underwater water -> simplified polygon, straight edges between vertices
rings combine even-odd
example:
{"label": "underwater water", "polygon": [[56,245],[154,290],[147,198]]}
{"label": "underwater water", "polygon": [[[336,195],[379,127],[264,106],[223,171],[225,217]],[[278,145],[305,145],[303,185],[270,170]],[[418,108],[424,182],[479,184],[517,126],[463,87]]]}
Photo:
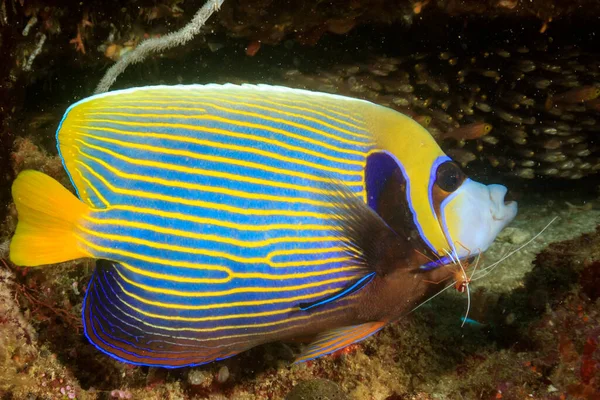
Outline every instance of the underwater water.
{"label": "underwater water", "polygon": [[[600,147],[600,51],[595,3],[481,1],[311,3],[227,2],[188,43],[151,53],[118,75],[110,91],[158,85],[267,84],[266,88],[207,87],[130,90],[77,103],[90,96],[108,69],[147,39],[162,37],[185,26],[204,2],[148,1],[83,5],[40,1],[0,1],[0,51],[5,60],[0,67],[0,202],[0,399],[24,399],[582,399],[600,399]],[[228,294],[198,295],[218,289]]]}

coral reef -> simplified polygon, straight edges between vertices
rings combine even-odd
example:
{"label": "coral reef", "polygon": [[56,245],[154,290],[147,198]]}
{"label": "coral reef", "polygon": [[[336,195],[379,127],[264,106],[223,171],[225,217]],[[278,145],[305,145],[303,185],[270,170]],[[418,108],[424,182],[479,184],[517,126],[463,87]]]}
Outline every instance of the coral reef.
{"label": "coral reef", "polygon": [[58,360],[56,354],[51,351],[40,340],[31,320],[39,317],[41,313],[30,310],[23,312],[26,307],[22,302],[26,296],[32,300],[31,294],[24,294],[32,289],[19,283],[14,272],[10,270],[6,262],[2,261],[0,268],[0,345],[0,362],[2,373],[0,377],[0,395],[4,398],[24,399],[28,398],[47,397],[71,399],[78,398],[83,399],[88,398],[82,391],[72,372]]}
{"label": "coral reef", "polygon": [[286,400],[347,400],[348,398],[346,394],[333,382],[323,379],[315,379],[313,380],[300,382],[289,392],[285,399]]}

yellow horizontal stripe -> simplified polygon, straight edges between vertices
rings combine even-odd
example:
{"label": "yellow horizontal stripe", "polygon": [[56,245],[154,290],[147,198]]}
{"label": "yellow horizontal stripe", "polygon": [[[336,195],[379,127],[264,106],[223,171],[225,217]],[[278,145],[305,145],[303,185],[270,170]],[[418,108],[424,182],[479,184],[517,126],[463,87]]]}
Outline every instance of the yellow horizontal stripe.
{"label": "yellow horizontal stripe", "polygon": [[[192,263],[158,258],[114,248],[110,248],[98,245],[85,239],[81,235],[76,235],[79,242],[100,253],[95,254],[104,256],[108,254],[136,259],[147,262],[174,267],[179,267],[198,270],[223,272],[227,277],[221,278],[193,278],[196,283],[228,283],[233,277],[233,271],[229,268],[224,266],[216,265]],[[160,279],[164,279],[167,275],[148,272],[147,276],[151,276]],[[119,262],[119,260],[114,258],[108,258],[108,259]],[[137,273],[140,273],[144,270],[138,270]],[[106,258],[104,257],[95,257],[98,258]]]}
{"label": "yellow horizontal stripe", "polygon": [[107,254],[121,256],[170,267],[179,267],[188,269],[210,271],[218,271],[227,274],[227,277],[221,278],[189,278],[170,275],[171,279],[167,279],[168,275],[151,272],[143,270],[130,266],[133,271],[142,275],[158,279],[170,280],[176,282],[199,283],[207,283],[214,284],[230,282],[233,278],[248,279],[284,280],[317,277],[325,275],[349,271],[347,266],[308,272],[281,274],[271,274],[255,272],[243,273],[245,272],[234,272],[228,267],[217,265],[192,263],[188,262],[152,257],[119,249],[109,248],[102,246],[86,240],[83,237],[76,235],[79,241],[97,252],[98,258],[106,258],[120,262],[112,257],[106,257]]}
{"label": "yellow horizontal stripe", "polygon": [[[242,101],[255,100],[261,103],[273,105],[280,109],[284,107],[288,109],[302,111],[317,115],[347,126],[350,128],[359,130],[368,133],[365,127],[365,120],[356,118],[348,112],[350,106],[355,105],[356,101],[351,100],[347,102],[339,101],[340,107],[336,107],[334,104],[330,104],[329,107],[318,100],[319,98],[315,96],[312,102],[304,101],[297,97],[294,99],[286,98],[287,102],[284,101],[282,97],[277,95],[259,96],[247,93],[241,95],[227,94],[223,92],[209,94],[210,98],[220,99],[224,97]],[[332,115],[335,115],[355,122],[356,124],[336,118]],[[308,107],[298,107],[302,104]],[[333,98],[331,100],[327,103],[333,103]],[[342,112],[335,111],[340,109]],[[372,136],[363,136],[370,138]],[[321,110],[325,112],[317,111]]]}
{"label": "yellow horizontal stripe", "polygon": [[[293,322],[304,321],[315,318],[326,313],[331,312],[335,309],[294,317],[263,323],[218,326],[209,328],[177,328],[168,326],[164,326],[152,324],[142,319],[136,317],[124,311],[118,306],[114,304],[117,309],[128,317],[137,321],[146,326],[162,330],[173,331],[206,332],[214,332],[226,330],[255,329],[280,325],[285,325]],[[220,337],[219,340],[228,339],[238,337],[250,336],[252,333],[245,333],[241,335],[229,335]],[[336,308],[339,311],[350,308],[350,305],[346,305]],[[260,332],[263,336],[265,333],[272,334],[273,330],[268,332]],[[208,340],[215,340],[215,338],[211,338]],[[352,295],[347,298],[353,297]]]}
{"label": "yellow horizontal stripe", "polygon": [[[374,138],[368,135],[359,134],[355,131],[350,131],[341,127],[332,125],[325,121],[306,115],[288,112],[281,109],[277,109],[263,106],[253,103],[249,103],[241,101],[234,101],[226,100],[223,97],[217,98],[211,96],[207,97],[197,97],[201,100],[204,99],[210,101],[192,101],[184,102],[162,101],[157,99],[153,102],[145,102],[156,104],[158,106],[131,106],[128,104],[139,104],[144,102],[136,101],[121,101],[119,109],[148,110],[196,111],[200,113],[211,112],[202,108],[177,106],[172,104],[182,103],[195,106],[197,105],[211,107],[225,112],[267,119],[265,114],[251,113],[242,112],[238,109],[232,109],[218,106],[217,102],[238,106],[243,106],[246,110],[253,109],[264,111],[271,113],[283,115],[287,117],[300,119],[312,122],[353,137],[367,139],[371,142]],[[273,122],[286,121],[282,123],[292,126],[299,127],[305,129],[304,125],[299,126],[291,120],[286,119],[282,120],[278,120]],[[114,106],[106,107],[94,107],[93,110],[99,110],[103,109],[114,110]],[[342,138],[336,135],[336,139]],[[362,141],[359,143],[366,143]]]}
{"label": "yellow horizontal stripe", "polygon": [[[136,127],[157,128],[155,127],[181,129],[206,132],[218,133],[229,136],[248,139],[263,142],[282,147],[294,147],[276,140],[271,140],[264,137],[253,134],[250,135],[246,134],[198,125],[194,125],[179,123],[130,121],[115,119],[91,118],[89,116],[110,116],[154,118],[161,119],[169,118],[203,120],[208,120],[253,130],[262,130],[305,142],[340,153],[355,155],[363,157],[366,151],[354,150],[341,147],[301,135],[289,132],[285,130],[254,123],[244,122],[211,115],[192,116],[176,114],[171,115],[163,114],[148,114],[122,113],[114,111],[112,112],[85,112],[83,121],[73,121],[90,123],[94,122],[111,123]],[[363,147],[373,145],[375,142],[369,143],[350,141],[346,141],[351,145]],[[328,156],[322,153],[313,152],[317,156],[324,158]],[[307,148],[303,152],[310,153]],[[332,135],[326,135],[334,138],[336,137]],[[339,141],[345,141],[340,138]]]}
{"label": "yellow horizontal stripe", "polygon": [[166,250],[188,254],[194,254],[203,255],[209,257],[222,258],[236,262],[248,264],[265,264],[274,268],[297,267],[306,267],[338,262],[350,261],[352,258],[347,256],[343,257],[326,258],[318,260],[300,260],[292,262],[272,262],[273,258],[280,255],[311,254],[325,254],[342,251],[344,248],[338,247],[322,249],[312,249],[280,250],[271,252],[265,257],[244,257],[236,256],[226,252],[217,251],[205,249],[174,245],[156,242],[129,236],[102,233],[92,230],[80,225],[77,229],[94,237],[124,243],[143,245],[155,249],[159,249]]}
{"label": "yellow horizontal stripe", "polygon": [[[126,131],[108,128],[78,125],[73,128],[104,131],[139,137],[161,138],[183,142],[249,153],[268,157],[283,162],[288,162],[320,170],[352,176],[363,176],[363,171],[350,171],[343,169],[331,167],[281,155],[275,153],[247,147],[174,135],[155,133],[135,133],[135,131]],[[251,167],[270,172],[293,176],[304,177],[308,179],[319,181],[326,181],[325,178],[296,171],[287,170],[249,161],[205,154],[185,150],[173,149],[124,141],[95,135],[89,133],[77,132],[78,136],[88,137],[100,141],[115,144],[120,146],[153,152],[186,157],[207,161],[212,161],[246,167]],[[337,163],[359,165],[364,169],[366,158],[360,161],[352,161],[330,157]]]}
{"label": "yellow horizontal stripe", "polygon": [[[350,109],[354,111],[356,106],[359,103],[358,99],[346,97],[347,101],[341,99],[330,97],[330,95],[322,93],[309,99],[312,101],[306,101],[299,99],[305,95],[291,97],[282,92],[272,92],[263,97],[273,100],[276,100],[281,103],[289,106],[289,104],[304,104],[310,107],[318,107],[329,113],[335,114],[341,117],[347,118],[358,123],[364,123],[364,120],[355,118],[352,114],[348,112]],[[249,97],[253,97],[251,94]]]}
{"label": "yellow horizontal stripe", "polygon": [[[117,176],[124,179],[140,181],[164,186],[192,190],[220,195],[227,195],[246,199],[298,204],[307,204],[324,207],[332,207],[332,203],[325,201],[321,201],[308,198],[270,195],[266,194],[248,192],[221,187],[215,187],[207,185],[170,180],[143,175],[126,173],[112,166],[104,161],[85,152],[75,145],[71,146],[86,158],[99,164]],[[222,203],[209,203],[208,204],[218,205]]]}
{"label": "yellow horizontal stripe", "polygon": [[148,312],[141,309],[129,303],[122,298],[118,294],[114,293],[113,295],[126,306],[140,314],[152,318],[173,321],[198,322],[219,321],[240,318],[256,318],[286,314],[298,309],[297,307],[290,307],[283,309],[250,313],[246,313],[198,317],[186,317],[175,315],[166,315]]}
{"label": "yellow horizontal stripe", "polygon": [[343,118],[346,118],[360,124],[364,123],[364,121],[353,116],[348,112],[348,108],[354,106],[357,100],[349,97],[346,102],[342,99],[332,98],[327,94],[316,92],[313,96],[302,93],[297,93],[283,92],[275,90],[271,91],[253,90],[251,89],[241,88],[237,90],[197,90],[188,92],[188,97],[182,93],[175,96],[164,95],[165,91],[148,91],[149,96],[141,96],[140,93],[135,93],[132,99],[153,99],[157,98],[178,100],[183,99],[195,99],[203,95],[225,95],[229,97],[236,97],[240,99],[252,99],[264,102],[268,99],[277,101],[276,105],[280,105],[286,107],[291,108],[298,105],[305,105],[311,110],[318,109],[323,111],[328,115],[336,115]]}
{"label": "yellow horizontal stripe", "polygon": [[[182,166],[175,164],[132,158],[115,152],[105,148],[93,145],[80,139],[75,139],[75,142],[90,148],[126,162],[130,164],[150,167],[162,169],[184,173],[226,179],[238,182],[250,183],[265,186],[290,189],[307,192],[328,195],[337,193],[337,191],[320,189],[312,186],[299,185],[291,184],[286,182],[267,180],[249,176],[199,168]],[[346,185],[353,186],[357,186],[363,184],[360,182],[347,182]]]}
{"label": "yellow horizontal stripe", "polygon": [[[198,278],[192,278],[166,274],[147,271],[124,262],[117,261],[119,264],[129,271],[135,274],[159,280],[166,281],[181,283],[187,283],[202,284],[207,283],[211,284],[220,283],[229,283],[232,279],[231,274],[226,278],[220,280],[216,279]],[[101,249],[103,248],[97,246]]]}
{"label": "yellow horizontal stripe", "polygon": [[[222,111],[230,115],[238,115],[275,123],[275,126],[264,125],[236,119],[232,119],[207,113],[195,115],[181,114],[172,114],[134,113],[118,112],[119,108],[110,107],[111,112],[95,112],[98,107],[94,107],[84,115],[112,115],[130,117],[187,119],[217,121],[237,126],[248,127],[269,131],[318,145],[326,144],[326,142],[322,142],[305,136],[299,135],[277,128],[276,126],[285,125],[307,131],[317,135],[343,143],[358,146],[366,145],[365,141],[358,141],[344,138],[316,128],[287,119],[272,117],[266,114],[251,112],[238,109],[220,106],[214,103],[209,103],[197,102],[198,104],[212,107],[214,109]],[[331,149],[344,152],[345,149],[340,148],[334,145],[330,145]],[[200,113],[205,112],[207,110],[200,108],[193,108]],[[350,131],[344,130],[344,134]],[[245,104],[243,103],[232,103],[235,104]]]}
{"label": "yellow horizontal stripe", "polygon": [[[260,108],[279,113],[300,118],[307,118],[307,115],[282,112],[284,108],[306,112],[346,126],[359,131],[367,132],[364,126],[364,123],[356,124],[336,118],[332,115],[340,115],[339,113],[329,110],[322,112],[318,111],[320,107],[311,104],[311,108],[294,105],[285,104],[281,102],[271,101],[265,97],[251,96],[239,96],[230,94],[214,92],[195,96],[183,96],[179,97],[159,95],[148,97],[139,97],[133,100],[120,100],[118,105],[127,104],[162,104],[163,100],[171,104],[195,104],[194,101],[198,99],[206,99],[222,101],[227,101],[224,99],[232,99],[240,101],[257,100],[257,103],[239,103],[242,104],[250,104],[254,107]],[[363,135],[356,133],[352,133],[354,136],[371,139],[372,137],[368,135]],[[278,108],[259,107],[258,103],[273,105]],[[356,122],[364,122],[351,117],[344,113],[343,116]],[[330,126],[319,119],[313,119],[326,126]],[[114,105],[110,104],[111,109],[114,109]],[[227,102],[233,104],[238,104],[234,102]]]}
{"label": "yellow horizontal stripe", "polygon": [[263,247],[275,244],[286,243],[323,243],[340,240],[339,236],[317,236],[313,237],[291,236],[274,237],[262,240],[241,240],[226,236],[222,236],[198,233],[190,231],[168,228],[157,225],[120,219],[98,219],[85,214],[84,219],[96,225],[112,225],[116,227],[131,227],[175,236],[208,241],[233,245],[246,248],[252,248]]}
{"label": "yellow horizontal stripe", "polygon": [[262,216],[284,216],[307,217],[313,217],[321,219],[335,219],[335,216],[316,212],[287,210],[268,210],[236,207],[218,203],[214,203],[198,200],[191,200],[186,198],[170,196],[149,192],[119,188],[108,182],[105,178],[84,162],[77,160],[76,163],[86,169],[113,192],[134,197],[156,200],[179,204],[183,204],[187,205],[215,210],[231,212],[243,215]]}
{"label": "yellow horizontal stripe", "polygon": [[94,211],[100,214],[110,212],[114,210],[121,211],[127,211],[135,213],[164,217],[170,219],[174,219],[201,224],[211,225],[235,229],[241,231],[259,231],[282,230],[297,230],[301,231],[308,230],[331,231],[338,231],[341,229],[338,225],[315,224],[240,224],[218,219],[198,217],[194,215],[174,212],[170,212],[157,209],[125,205],[113,205],[109,208],[105,209],[95,209]]}
{"label": "yellow horizontal stripe", "polygon": [[181,310],[213,310],[227,308],[268,305],[273,304],[286,303],[323,298],[333,293],[339,292],[340,288],[320,291],[320,292],[281,298],[275,298],[263,300],[229,302],[221,303],[197,305],[191,305],[176,303],[166,303],[157,301],[149,300],[126,290],[118,280],[115,281],[122,291],[128,296],[136,300],[146,304],[162,308]]}
{"label": "yellow horizontal stripe", "polygon": [[[212,328],[181,328],[165,327],[151,324],[126,312],[115,304],[114,307],[128,317],[138,322],[143,325],[173,332],[180,332],[184,331],[195,332],[214,332],[222,330],[256,328],[268,327],[278,325],[286,325],[282,328],[257,332],[245,332],[241,334],[233,334],[222,336],[204,336],[200,338],[183,336],[169,335],[153,331],[150,332],[142,330],[139,326],[128,325],[136,328],[150,335],[168,337],[178,340],[196,341],[204,343],[214,341],[220,342],[233,339],[242,338],[249,338],[255,336],[263,336],[276,337],[284,332],[296,329],[300,326],[306,326],[307,320],[314,320],[323,323],[330,319],[336,318],[336,314],[340,314],[352,307],[351,305],[339,306],[341,307],[316,312],[298,317],[268,323],[249,325],[216,327]],[[348,298],[355,297],[355,294]],[[213,346],[216,348],[220,346]]]}
{"label": "yellow horizontal stripe", "polygon": [[[247,286],[238,287],[234,289],[200,292],[176,290],[156,287],[142,284],[129,279],[121,273],[118,268],[114,269],[125,282],[148,292],[183,297],[218,297],[246,293],[270,293],[295,292],[300,290],[325,286],[331,284],[351,281],[358,277],[352,276],[347,276],[310,282],[298,285],[284,286],[271,286],[263,287]],[[137,274],[144,271],[125,263],[119,263],[119,265],[132,272]],[[357,273],[360,268],[350,266],[346,268],[349,272],[356,269]],[[164,275],[170,279],[163,280],[173,281],[173,276],[169,275]]]}
{"label": "yellow horizontal stripe", "polygon": [[[261,336],[268,335],[271,337],[276,337],[287,331],[296,329],[300,326],[306,326],[306,323],[301,320],[296,323],[293,322],[282,328],[270,330],[265,332],[259,332],[238,334],[216,337],[205,336],[200,338],[183,336],[169,335],[153,331],[151,332],[145,331],[139,327],[122,320],[114,315],[110,310],[107,310],[111,316],[126,325],[145,333],[145,334],[179,340],[176,344],[182,347],[190,347],[196,349],[216,349],[226,347],[230,347],[237,344],[246,343],[250,344],[248,338],[260,335]],[[326,323],[329,319],[336,318],[335,314],[339,314],[349,307],[346,306],[336,309],[332,309],[310,314],[313,318],[321,323]],[[213,346],[201,346],[190,344],[182,344],[181,340],[188,342],[200,342],[204,343],[208,342],[217,341],[221,343]],[[143,323],[143,321],[128,314],[115,305],[116,308],[129,317]],[[239,338],[244,338],[244,340],[233,342],[229,340]],[[355,295],[350,296],[354,299]]]}

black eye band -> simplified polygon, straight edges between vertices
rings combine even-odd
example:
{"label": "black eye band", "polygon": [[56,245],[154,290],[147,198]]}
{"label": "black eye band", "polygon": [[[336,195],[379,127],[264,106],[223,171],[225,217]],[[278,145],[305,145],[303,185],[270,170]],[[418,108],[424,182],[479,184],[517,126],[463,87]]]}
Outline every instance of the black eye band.
{"label": "black eye band", "polygon": [[440,165],[437,170],[436,175],[436,183],[439,188],[447,192],[453,192],[458,189],[464,180],[465,176],[457,164],[453,162],[449,161]]}

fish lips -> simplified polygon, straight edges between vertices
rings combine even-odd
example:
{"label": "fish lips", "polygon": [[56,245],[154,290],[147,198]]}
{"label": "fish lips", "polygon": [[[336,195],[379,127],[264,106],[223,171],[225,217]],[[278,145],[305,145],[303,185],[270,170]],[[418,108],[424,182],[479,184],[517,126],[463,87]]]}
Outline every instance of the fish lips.
{"label": "fish lips", "polygon": [[516,201],[505,201],[507,190],[503,185],[485,185],[474,181],[470,179],[466,179],[461,186],[452,195],[445,199],[441,206],[441,223],[450,246],[460,258],[474,255],[483,252],[489,247],[496,237],[517,215],[518,207]]}

